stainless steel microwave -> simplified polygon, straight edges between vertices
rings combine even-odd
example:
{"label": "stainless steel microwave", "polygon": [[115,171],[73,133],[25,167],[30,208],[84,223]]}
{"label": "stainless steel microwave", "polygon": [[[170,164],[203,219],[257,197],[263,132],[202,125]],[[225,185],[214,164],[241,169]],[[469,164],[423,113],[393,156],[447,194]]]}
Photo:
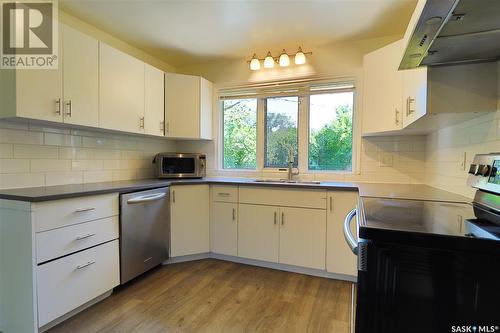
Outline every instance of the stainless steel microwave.
{"label": "stainless steel microwave", "polygon": [[153,161],[156,165],[156,174],[158,178],[201,178],[206,176],[206,154],[188,153],[168,153],[160,153],[156,155]]}

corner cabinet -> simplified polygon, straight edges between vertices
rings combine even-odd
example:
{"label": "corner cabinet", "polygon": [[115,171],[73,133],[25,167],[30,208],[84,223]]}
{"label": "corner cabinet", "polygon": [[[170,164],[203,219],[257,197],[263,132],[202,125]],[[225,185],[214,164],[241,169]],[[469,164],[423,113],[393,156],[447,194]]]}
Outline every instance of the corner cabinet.
{"label": "corner cabinet", "polygon": [[191,139],[204,139],[208,140],[212,139],[212,117],[213,87],[212,83],[202,77],[189,75],[166,73],[165,76],[165,136],[172,138]]}
{"label": "corner cabinet", "polygon": [[210,214],[209,201],[209,185],[178,185],[170,187],[171,208],[170,257],[176,257],[196,254],[207,253],[210,251],[209,218]]}

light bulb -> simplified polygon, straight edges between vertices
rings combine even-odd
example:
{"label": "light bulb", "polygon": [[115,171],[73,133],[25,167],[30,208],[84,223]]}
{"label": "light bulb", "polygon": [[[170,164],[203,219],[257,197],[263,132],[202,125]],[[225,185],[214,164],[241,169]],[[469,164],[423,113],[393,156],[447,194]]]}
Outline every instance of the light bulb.
{"label": "light bulb", "polygon": [[295,55],[295,64],[300,65],[301,65],[306,63],[306,59],[305,55],[302,50],[300,46],[296,54]]}
{"label": "light bulb", "polygon": [[250,62],[250,69],[253,70],[259,70],[260,68],[260,62],[258,58],[257,59],[256,54],[254,54]]}
{"label": "light bulb", "polygon": [[273,68],[274,66],[274,60],[270,52],[268,52],[266,58],[264,60],[264,68]]}
{"label": "light bulb", "polygon": [[290,60],[288,55],[285,50],[284,48],[280,56],[279,61],[279,65],[282,67],[286,67],[290,65]]}

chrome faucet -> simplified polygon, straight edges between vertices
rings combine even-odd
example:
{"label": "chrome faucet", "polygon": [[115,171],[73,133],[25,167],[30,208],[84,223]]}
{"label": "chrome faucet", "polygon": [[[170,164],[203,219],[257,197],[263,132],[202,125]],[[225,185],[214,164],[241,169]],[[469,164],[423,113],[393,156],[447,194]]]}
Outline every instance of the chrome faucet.
{"label": "chrome faucet", "polygon": [[293,171],[294,157],[294,150],[293,146],[290,145],[288,148],[289,155],[288,162],[288,174],[287,179],[288,181],[292,181],[294,176],[299,174],[299,172],[298,167],[296,172]]}

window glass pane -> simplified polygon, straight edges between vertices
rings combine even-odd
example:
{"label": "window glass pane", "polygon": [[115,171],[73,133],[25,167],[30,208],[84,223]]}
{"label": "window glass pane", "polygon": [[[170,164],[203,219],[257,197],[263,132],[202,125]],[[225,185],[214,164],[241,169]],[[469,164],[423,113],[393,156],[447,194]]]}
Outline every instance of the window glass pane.
{"label": "window glass pane", "polygon": [[333,93],[310,95],[309,126],[309,159],[308,164],[310,170],[352,170],[352,125],[353,103],[353,92],[344,92],[340,93]]}
{"label": "window glass pane", "polygon": [[265,119],[265,167],[280,168],[287,167],[290,159],[289,154],[291,148],[293,151],[294,163],[294,167],[298,166],[298,96],[290,97],[266,98]]}
{"label": "window glass pane", "polygon": [[257,108],[257,99],[237,99],[233,100],[223,100],[223,168],[228,169],[256,169],[256,144],[257,134],[256,130]]}

